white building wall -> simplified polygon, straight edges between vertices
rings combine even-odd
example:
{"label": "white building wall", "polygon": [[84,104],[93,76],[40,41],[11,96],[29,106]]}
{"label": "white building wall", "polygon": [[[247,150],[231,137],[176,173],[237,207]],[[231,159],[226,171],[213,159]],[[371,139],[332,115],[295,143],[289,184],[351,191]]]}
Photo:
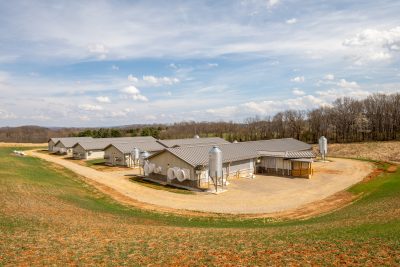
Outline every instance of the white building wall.
{"label": "white building wall", "polygon": [[55,144],[51,139],[48,143],[48,151],[50,152],[54,152],[54,146]]}
{"label": "white building wall", "polygon": [[79,144],[74,147],[73,148],[73,157],[76,159],[86,159],[86,152]]}
{"label": "white building wall", "polygon": [[58,143],[55,147],[56,151],[61,154],[65,154],[69,156],[72,156],[73,152],[72,148],[66,148],[62,143]]}
{"label": "white building wall", "polygon": [[154,157],[149,159],[149,163],[153,163],[157,166],[155,167],[161,166],[161,173],[159,174],[166,176],[167,174],[168,168],[178,167],[182,169],[189,169],[190,171],[190,178],[194,180],[197,176],[195,174],[194,168],[189,164],[172,154],[168,152],[164,152]]}
{"label": "white building wall", "polygon": [[88,151],[86,155],[88,156],[85,158],[89,160],[94,159],[100,159],[104,157],[105,153],[104,151],[100,151],[96,150],[97,151]]}
{"label": "white building wall", "polygon": [[113,146],[109,146],[104,152],[105,163],[108,165],[113,166],[125,166],[125,158],[124,154],[117,149]]}

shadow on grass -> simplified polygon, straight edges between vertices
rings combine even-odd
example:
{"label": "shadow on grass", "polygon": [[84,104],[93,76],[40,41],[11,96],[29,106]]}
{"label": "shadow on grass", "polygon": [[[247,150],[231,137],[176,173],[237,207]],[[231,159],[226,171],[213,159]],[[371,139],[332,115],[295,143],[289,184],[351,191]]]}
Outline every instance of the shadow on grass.
{"label": "shadow on grass", "polygon": [[171,192],[175,193],[184,194],[193,194],[195,193],[187,189],[175,187],[172,185],[166,185],[158,184],[158,183],[147,180],[142,179],[140,176],[134,175],[126,175],[129,176],[129,181],[131,181],[150,188],[158,190],[162,190]]}

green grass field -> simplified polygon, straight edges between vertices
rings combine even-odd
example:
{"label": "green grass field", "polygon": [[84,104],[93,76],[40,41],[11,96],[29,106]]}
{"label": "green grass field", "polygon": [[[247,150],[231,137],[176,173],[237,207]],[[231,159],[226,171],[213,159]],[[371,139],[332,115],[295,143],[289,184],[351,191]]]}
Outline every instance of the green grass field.
{"label": "green grass field", "polygon": [[101,159],[97,159],[87,160],[85,162],[88,167],[90,167],[94,165],[104,165],[105,161],[102,157]]}
{"label": "green grass field", "polygon": [[[305,220],[244,219],[232,217],[208,218],[186,217],[147,211],[121,205],[80,180],[74,173],[36,158],[26,157],[16,157],[9,154],[16,148],[0,148],[0,265],[48,265],[52,264],[93,265],[189,265],[193,266],[212,265],[346,265],[400,265],[400,169],[393,173],[384,172],[373,180],[353,186],[348,192],[364,195],[360,200],[333,213]],[[386,169],[389,165],[381,164],[379,168]]]}

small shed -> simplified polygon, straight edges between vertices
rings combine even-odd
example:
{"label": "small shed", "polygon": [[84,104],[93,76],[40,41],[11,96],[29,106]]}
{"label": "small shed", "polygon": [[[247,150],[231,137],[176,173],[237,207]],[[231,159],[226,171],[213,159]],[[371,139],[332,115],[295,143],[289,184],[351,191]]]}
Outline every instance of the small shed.
{"label": "small shed", "polygon": [[309,150],[304,151],[287,151],[283,152],[275,151],[258,151],[257,170],[258,173],[265,173],[269,174],[278,175],[298,177],[303,177],[310,178],[312,174],[312,166],[313,158],[315,158],[315,154]]}

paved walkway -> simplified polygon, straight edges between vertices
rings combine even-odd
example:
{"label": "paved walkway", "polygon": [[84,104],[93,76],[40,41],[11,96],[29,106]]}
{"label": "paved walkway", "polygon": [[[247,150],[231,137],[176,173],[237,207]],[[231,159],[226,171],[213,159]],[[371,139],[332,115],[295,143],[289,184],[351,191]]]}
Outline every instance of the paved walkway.
{"label": "paved walkway", "polygon": [[345,159],[333,159],[333,162],[323,163],[318,162],[314,164],[315,173],[312,179],[290,178],[257,175],[256,179],[243,179],[231,180],[228,191],[217,195],[204,193],[190,194],[188,195],[153,189],[129,181],[127,175],[133,174],[133,170],[113,172],[102,172],[58,157],[31,151],[28,154],[63,166],[94,181],[105,185],[132,199],[162,207],[183,210],[238,214],[248,214],[267,213],[290,210],[327,197],[339,191],[343,190],[360,181],[372,171],[371,163]]}

